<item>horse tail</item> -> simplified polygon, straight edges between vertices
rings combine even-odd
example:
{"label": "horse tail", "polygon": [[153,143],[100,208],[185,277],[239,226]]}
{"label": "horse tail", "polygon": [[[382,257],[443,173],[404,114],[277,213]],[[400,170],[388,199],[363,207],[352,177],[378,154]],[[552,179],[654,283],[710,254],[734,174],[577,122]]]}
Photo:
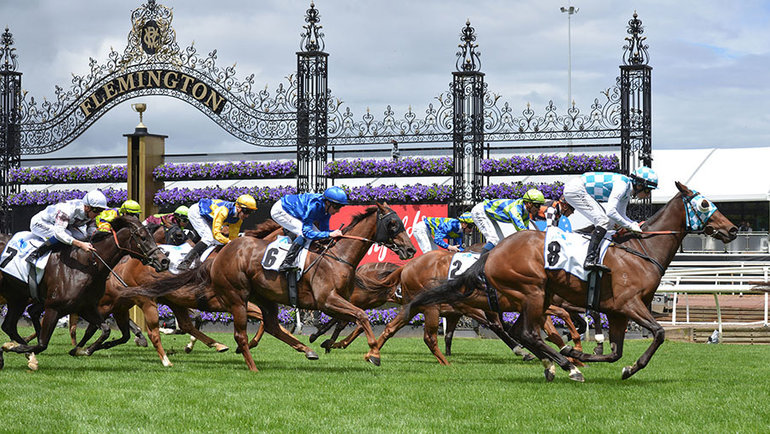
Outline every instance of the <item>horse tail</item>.
{"label": "horse tail", "polygon": [[356,272],[354,282],[355,286],[369,292],[373,292],[379,297],[386,297],[392,288],[399,284],[401,280],[401,273],[404,267],[389,263],[378,263],[373,266],[374,274],[368,273]]}
{"label": "horse tail", "polygon": [[281,228],[281,225],[271,219],[267,219],[267,220],[257,225],[255,229],[245,231],[243,236],[247,236],[261,239],[271,234],[276,230]]}
{"label": "horse tail", "polygon": [[137,296],[142,296],[152,298],[158,298],[164,296],[185,286],[193,285],[197,288],[207,287],[211,281],[210,269],[213,261],[205,261],[200,267],[175,275],[159,277],[145,285],[125,288],[121,293],[121,298],[131,298]]}
{"label": "horse tail", "polygon": [[747,283],[754,285],[751,289],[752,290],[767,292],[770,292],[770,282],[756,281],[752,281]]}
{"label": "horse tail", "polygon": [[409,304],[405,309],[414,307],[418,307],[442,303],[450,303],[462,300],[469,297],[480,284],[485,265],[488,257],[486,252],[470,267],[464,272],[456,278],[452,280],[443,280],[437,285],[417,295]]}

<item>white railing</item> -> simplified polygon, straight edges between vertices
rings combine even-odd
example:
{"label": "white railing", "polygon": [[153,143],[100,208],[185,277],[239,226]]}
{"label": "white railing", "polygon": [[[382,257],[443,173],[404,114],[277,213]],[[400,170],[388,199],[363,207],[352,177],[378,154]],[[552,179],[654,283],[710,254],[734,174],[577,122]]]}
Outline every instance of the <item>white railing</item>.
{"label": "white railing", "polygon": [[[770,282],[770,263],[760,262],[739,262],[723,261],[721,262],[690,262],[672,263],[661,281],[656,294],[673,294],[672,316],[671,321],[661,323],[673,325],[682,324],[692,325],[715,324],[711,322],[705,323],[690,321],[690,308],[688,294],[713,294],[716,306],[718,331],[721,337],[723,325],[770,325],[768,321],[768,292],[753,290],[756,285],[752,282]],[[764,321],[748,322],[723,322],[718,294],[764,294]],[[679,294],[685,294],[685,318],[683,322],[677,318],[677,306],[679,299]]]}
{"label": "white railing", "polygon": [[728,244],[726,244],[712,237],[700,234],[690,234],[685,237],[682,243],[681,251],[688,253],[770,253],[770,242],[768,236],[768,232],[757,232],[739,232],[737,238]]}

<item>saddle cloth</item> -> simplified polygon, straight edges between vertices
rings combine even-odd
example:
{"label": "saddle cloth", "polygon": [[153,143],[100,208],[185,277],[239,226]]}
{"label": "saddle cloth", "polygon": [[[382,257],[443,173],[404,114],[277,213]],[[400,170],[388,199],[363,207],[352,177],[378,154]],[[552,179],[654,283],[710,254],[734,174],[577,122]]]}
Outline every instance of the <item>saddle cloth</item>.
{"label": "saddle cloth", "polygon": [[481,257],[481,253],[473,252],[458,252],[453,255],[451,260],[447,280],[453,280],[463,273]]}
{"label": "saddle cloth", "polygon": [[[293,241],[287,236],[279,235],[276,240],[270,243],[265,250],[265,251],[261,264],[265,270],[277,271],[284,260]],[[299,274],[302,274],[308,253],[307,248],[310,242],[306,242],[305,245],[298,255],[294,265],[299,268]]]}
{"label": "saddle cloth", "polygon": [[[166,254],[170,261],[169,270],[172,274],[179,274],[178,266],[192,248],[189,244],[185,243],[178,245],[179,246],[163,244],[157,247]],[[212,245],[207,248],[200,257],[200,262],[203,263],[213,250],[218,246]]]}
{"label": "saddle cloth", "polygon": [[[26,262],[26,257],[35,249],[45,242],[41,238],[29,231],[22,231],[14,235],[8,243],[0,256],[0,270],[19,279],[27,283],[31,265]],[[36,260],[36,266],[38,270],[36,274],[36,280],[38,284],[42,281],[43,273],[51,253],[50,251]]]}
{"label": "saddle cloth", "polygon": [[[566,232],[558,228],[550,227],[547,228],[544,249],[545,269],[558,270],[563,270],[579,278],[580,280],[587,281],[588,277],[588,273],[583,267],[587,253],[589,238],[583,235],[570,232]],[[604,239],[601,244],[600,251],[600,262],[602,262],[611,241]]]}

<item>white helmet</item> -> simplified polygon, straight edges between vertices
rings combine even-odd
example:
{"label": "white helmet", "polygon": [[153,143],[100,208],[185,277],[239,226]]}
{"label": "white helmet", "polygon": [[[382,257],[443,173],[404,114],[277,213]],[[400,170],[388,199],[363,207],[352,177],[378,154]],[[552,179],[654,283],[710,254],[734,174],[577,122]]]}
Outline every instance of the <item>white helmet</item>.
{"label": "white helmet", "polygon": [[91,206],[92,208],[96,208],[107,209],[107,200],[105,196],[100,190],[94,190],[89,192],[84,196],[83,200],[85,205]]}

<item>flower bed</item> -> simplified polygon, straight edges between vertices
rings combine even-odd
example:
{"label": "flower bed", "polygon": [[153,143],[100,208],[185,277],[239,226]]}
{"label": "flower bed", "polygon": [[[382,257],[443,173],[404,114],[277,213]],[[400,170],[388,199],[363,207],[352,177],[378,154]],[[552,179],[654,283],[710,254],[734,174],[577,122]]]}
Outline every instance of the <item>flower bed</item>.
{"label": "flower bed", "polygon": [[509,158],[493,159],[486,159],[481,161],[481,171],[486,175],[534,175],[557,174],[580,174],[592,171],[619,171],[619,158],[615,155],[604,155],[568,154],[564,156],[542,154],[535,156],[514,156]]}
{"label": "flower bed", "polygon": [[289,186],[283,186],[275,188],[265,187],[235,187],[221,188],[216,186],[210,187],[193,189],[185,188],[180,188],[164,189],[157,192],[154,198],[154,203],[162,207],[194,203],[203,198],[216,198],[231,201],[235,201],[241,194],[251,194],[258,202],[275,201],[286,195],[296,193],[296,188]]}
{"label": "flower bed", "polygon": [[22,184],[78,183],[90,183],[123,182],[127,182],[127,170],[125,165],[99,165],[95,166],[51,167],[18,168],[9,170],[9,181]]}
{"label": "flower bed", "polygon": [[448,176],[453,174],[453,157],[441,157],[439,158],[403,158],[396,160],[374,159],[337,160],[326,164],[324,170],[325,176],[333,178],[374,177],[413,176]]}
{"label": "flower bed", "polygon": [[520,198],[531,188],[537,188],[543,193],[546,199],[556,199],[560,198],[563,192],[563,183],[557,182],[552,184],[538,183],[529,183],[515,182],[513,183],[505,183],[490,185],[483,188],[481,192],[481,197],[486,199],[503,198]]}
{"label": "flower bed", "polygon": [[[40,191],[23,191],[9,197],[10,204],[16,206],[44,205],[48,205],[73,199],[82,199],[87,192],[82,190],[42,190]],[[107,199],[108,205],[116,206],[127,200],[127,190],[107,188],[102,190]]]}
{"label": "flower bed", "polygon": [[265,179],[288,178],[296,176],[297,168],[295,161],[274,161],[269,163],[240,161],[241,162],[190,163],[180,164],[166,163],[157,167],[153,170],[153,175],[156,180],[161,181],[196,180],[243,179]]}

